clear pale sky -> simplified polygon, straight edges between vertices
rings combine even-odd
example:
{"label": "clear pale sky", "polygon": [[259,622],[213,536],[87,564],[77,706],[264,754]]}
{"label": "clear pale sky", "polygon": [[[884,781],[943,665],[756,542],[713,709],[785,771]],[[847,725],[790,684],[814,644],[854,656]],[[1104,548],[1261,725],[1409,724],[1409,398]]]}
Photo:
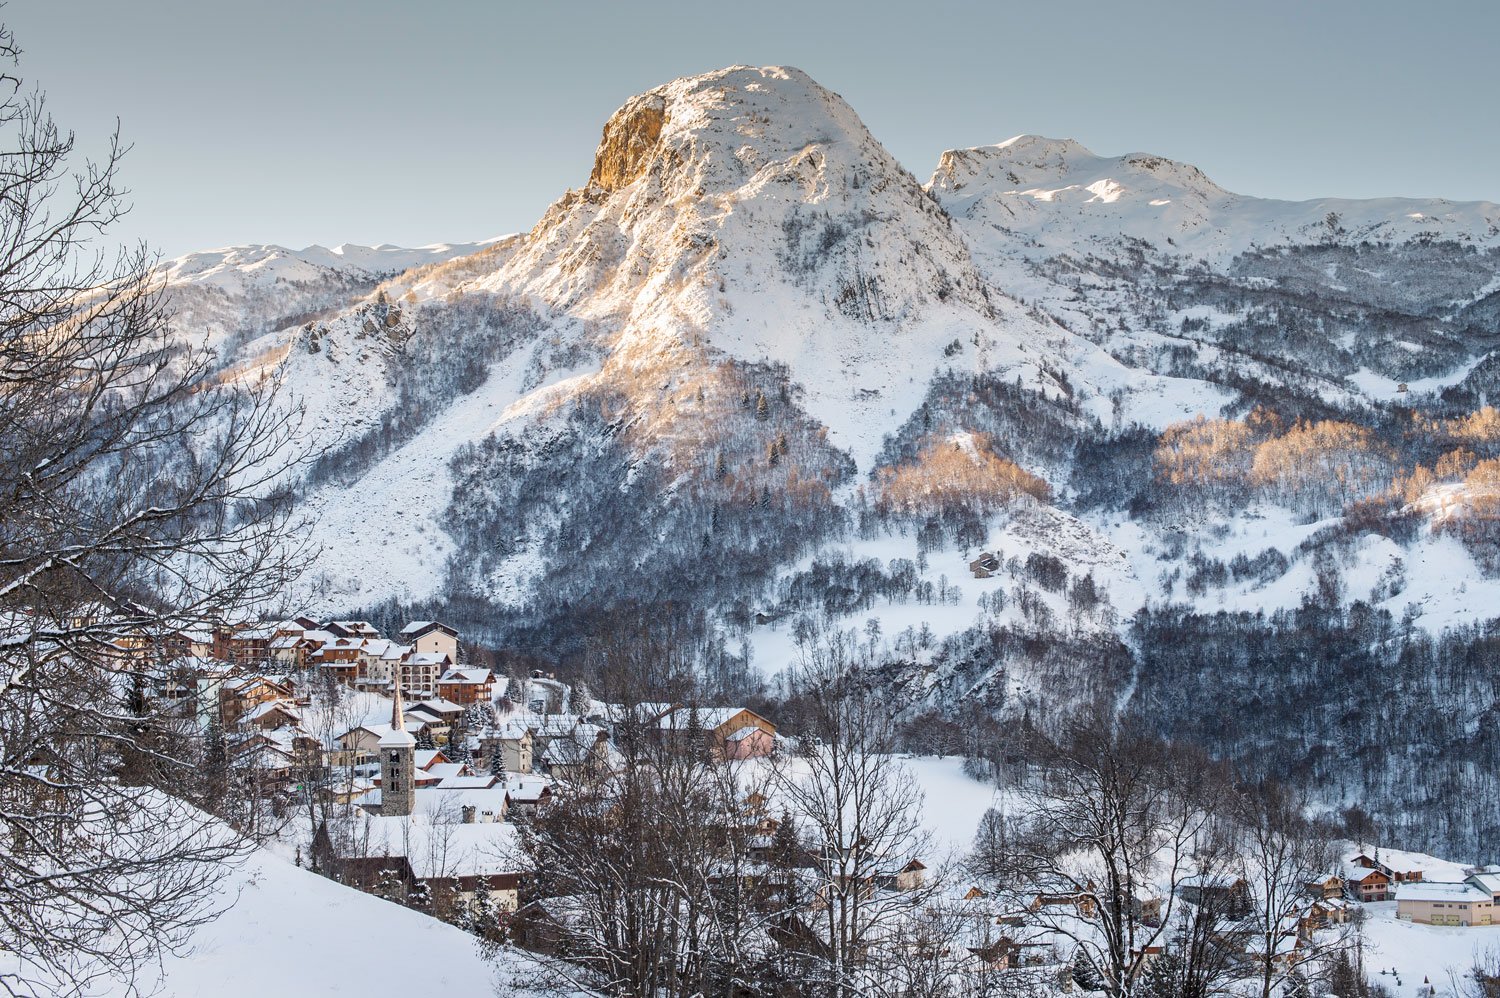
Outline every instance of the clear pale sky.
{"label": "clear pale sky", "polygon": [[23,75],[46,91],[58,121],[96,149],[118,116],[132,151],[123,170],[136,208],[117,235],[145,239],[166,255],[239,243],[425,243],[476,239],[529,228],[553,198],[586,180],[601,126],[625,98],[676,77],[734,64],[796,65],[848,100],[878,138],[923,181],[945,148],[992,143],[1024,131],[1076,139],[1100,154],[1147,151],[1191,162],[1231,191],[1280,197],[1413,195],[1500,201],[1500,117],[1495,52],[1500,39],[1500,4],[1491,0],[1293,0],[975,3],[664,2],[484,2],[477,0],[11,0],[0,15],[18,33]]}

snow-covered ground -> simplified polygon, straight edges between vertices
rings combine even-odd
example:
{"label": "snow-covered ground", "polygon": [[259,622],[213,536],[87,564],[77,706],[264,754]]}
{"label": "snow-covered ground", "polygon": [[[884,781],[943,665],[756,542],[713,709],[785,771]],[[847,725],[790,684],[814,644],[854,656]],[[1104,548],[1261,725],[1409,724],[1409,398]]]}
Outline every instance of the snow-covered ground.
{"label": "snow-covered ground", "polygon": [[1480,957],[1500,951],[1500,925],[1463,927],[1430,926],[1401,921],[1395,918],[1396,902],[1378,902],[1363,905],[1367,917],[1363,927],[1363,958],[1367,975],[1374,982],[1388,989],[1395,998],[1426,998],[1429,986],[1435,986],[1439,995],[1451,994],[1454,979],[1465,974]]}
{"label": "snow-covered ground", "polygon": [[[544,994],[558,998],[571,991],[532,987],[548,980],[543,968],[526,954],[503,949],[493,961],[485,960],[472,935],[417,912],[346,887],[296,866],[264,850],[257,850],[222,879],[216,901],[224,913],[196,931],[184,951],[169,955],[139,981],[140,993],[169,998],[311,998],[315,996]],[[101,981],[90,994],[96,998],[135,995],[125,983]]]}
{"label": "snow-covered ground", "polygon": [[901,764],[925,793],[923,824],[939,851],[948,851],[957,858],[972,850],[976,831],[986,811],[1001,803],[997,787],[975,780],[964,773],[961,757],[902,757]]}

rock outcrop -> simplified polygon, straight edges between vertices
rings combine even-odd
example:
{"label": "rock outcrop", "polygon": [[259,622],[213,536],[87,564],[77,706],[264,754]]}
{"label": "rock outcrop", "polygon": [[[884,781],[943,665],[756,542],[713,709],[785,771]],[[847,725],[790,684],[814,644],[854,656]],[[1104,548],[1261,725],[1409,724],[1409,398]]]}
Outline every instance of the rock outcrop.
{"label": "rock outcrop", "polygon": [[649,93],[632,98],[606,122],[588,184],[610,193],[627,186],[645,171],[657,149],[666,118],[666,101],[661,94]]}

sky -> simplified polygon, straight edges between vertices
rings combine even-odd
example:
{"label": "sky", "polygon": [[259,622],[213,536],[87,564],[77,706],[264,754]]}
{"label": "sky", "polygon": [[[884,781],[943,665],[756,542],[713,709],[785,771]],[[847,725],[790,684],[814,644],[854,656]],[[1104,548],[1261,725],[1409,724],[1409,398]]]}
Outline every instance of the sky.
{"label": "sky", "polygon": [[586,181],[603,122],[626,98],[678,77],[736,64],[797,66],[848,100],[880,142],[924,182],[944,149],[993,143],[1024,132],[1077,140],[1102,156],[1145,151],[1193,163],[1230,191],[1283,198],[1413,196],[1500,201],[1500,125],[1492,49],[1500,32],[1500,2],[1470,0],[1173,0],[952,3],[946,0],[734,3],[448,0],[9,0],[0,16],[18,36],[22,77],[45,92],[59,125],[77,132],[81,149],[98,151],[117,120],[131,151],[122,169],[135,208],[111,235],[146,242],[164,255],[242,243],[415,245],[480,239],[530,228],[553,199]]}

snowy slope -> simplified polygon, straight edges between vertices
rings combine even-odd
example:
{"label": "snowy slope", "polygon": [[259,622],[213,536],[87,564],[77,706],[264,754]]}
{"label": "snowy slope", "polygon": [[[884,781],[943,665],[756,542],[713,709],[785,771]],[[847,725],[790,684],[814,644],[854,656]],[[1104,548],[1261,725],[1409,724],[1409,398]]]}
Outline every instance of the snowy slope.
{"label": "snowy slope", "polygon": [[602,375],[618,383],[689,363],[704,348],[749,360],[780,359],[807,390],[807,408],[863,466],[893,422],[911,410],[949,342],[981,339],[979,355],[964,362],[1003,369],[1050,359],[1069,337],[1028,317],[1012,301],[984,286],[962,242],[910,175],[876,142],[847,104],[796,69],[738,67],[674,82],[628,101],[608,122],[588,187],[557,202],[501,269],[474,286],[528,296],[553,312],[602,325],[612,353]]}
{"label": "snowy slope", "polygon": [[216,287],[228,293],[244,293],[253,288],[278,283],[310,283],[334,273],[374,277],[394,275],[416,267],[474,253],[495,240],[450,244],[443,243],[415,248],[406,248],[383,244],[373,247],[345,243],[331,249],[316,245],[297,250],[275,245],[245,245],[191,253],[165,262],[159,269],[169,285],[204,285]]}
{"label": "snowy slope", "polygon": [[[527,605],[545,565],[533,523],[493,543],[507,552],[500,569],[456,578],[451,567],[474,561],[443,520],[458,491],[451,459],[493,435],[525,455],[518,465],[545,465],[579,411],[608,412],[632,463],[624,481],[590,481],[587,487],[667,504],[696,493],[716,451],[755,430],[726,366],[772,361],[786,366],[788,418],[804,419],[857,469],[836,502],[848,504],[877,463],[886,437],[911,421],[939,373],[992,374],[1049,400],[1064,397],[1103,434],[1138,424],[1153,430],[1242,401],[1238,385],[1253,378],[1355,416],[1408,381],[1412,392],[1438,393],[1482,369],[1483,344],[1468,341],[1457,310],[1500,289],[1500,207],[1416,200],[1278,202],[1228,193],[1193,167],[1144,153],[1101,158],[1073,141],[1024,136],[994,146],[946,152],[925,190],[893,159],[844,101],[795,68],[741,66],[677,80],[630,99],[607,121],[591,171],[527,233],[469,247],[305,249],[253,247],[195,255],[167,266],[175,287],[210,298],[242,372],[280,369],[310,445],[336,449],[411,415],[410,390],[396,387],[438,335],[483,359],[463,388],[432,375],[412,430],[376,447],[351,475],[306,490],[324,557],[296,597],[325,610],[434,597],[456,582],[510,610]],[[1071,459],[1065,454],[1040,473],[1059,497],[1029,522],[993,517],[989,545],[1015,555],[1055,552],[1079,572],[1093,571],[1123,621],[1150,599],[1188,597],[1157,585],[1168,570],[1159,525],[1141,524],[1117,508],[1081,516],[1068,509]],[[1439,256],[1298,262],[1286,278],[1305,299],[1309,279],[1349,314],[1317,316],[1329,339],[1303,335],[1285,358],[1225,333],[1257,308],[1274,314],[1281,261],[1247,260],[1257,252],[1447,245],[1421,252]],[[1368,540],[1343,565],[1350,594],[1365,595],[1403,558],[1409,589],[1380,599],[1393,612],[1415,601],[1438,623],[1471,617],[1432,565],[1451,561],[1452,543],[1426,539],[1411,553],[1388,541]],[[932,559],[962,593],[957,606],[879,605],[888,637],[925,620],[946,631],[963,630],[980,618],[965,551],[948,548]],[[1274,545],[1290,552],[1312,529],[1254,515],[1221,532],[1183,523],[1189,550],[1224,558]],[[1294,607],[1313,580],[1305,557],[1282,578],[1209,592],[1203,609]],[[534,328],[497,348],[481,347],[463,331],[502,307],[534,316]],[[836,546],[853,557],[915,558],[914,530],[897,530],[879,541]],[[758,660],[774,671],[792,656],[789,620],[753,633]],[[637,472],[655,469],[667,486],[660,496],[630,492]],[[264,316],[286,317],[294,303],[324,310],[286,330]],[[1391,316],[1392,289],[1410,289],[1412,315]],[[1478,594],[1492,591],[1471,560],[1459,566]],[[816,556],[802,553],[776,570],[792,575]],[[550,510],[563,518],[574,498],[559,493]],[[1436,346],[1407,342],[1424,331]]]}
{"label": "snowy slope", "polygon": [[385,245],[373,247],[346,244],[330,249],[315,245],[299,250],[273,245],[246,245],[192,253],[162,263],[156,270],[167,293],[176,331],[188,341],[233,350],[238,344],[224,342],[232,336],[267,332],[302,320],[308,315],[348,304],[372,290],[379,281],[411,269],[473,254],[496,240],[472,243],[436,244],[414,249]]}
{"label": "snowy slope", "polygon": [[483,959],[474,936],[422,914],[338,884],[260,849],[224,876],[213,904],[223,913],[194,931],[183,951],[165,956],[159,968],[147,968],[134,987],[102,979],[88,993],[96,998],[148,994],[169,998],[264,998],[268,995],[307,996],[435,993],[485,995],[494,993],[563,997],[576,992],[553,989],[532,957],[514,950],[501,950],[493,963]]}
{"label": "snowy slope", "polygon": [[929,185],[954,215],[972,223],[964,228],[974,234],[982,225],[1007,232],[1035,256],[1061,250],[1079,254],[1095,245],[1127,238],[1219,263],[1254,246],[1300,243],[1404,242],[1421,239],[1453,240],[1481,248],[1500,244],[1500,204],[1395,198],[1364,200],[1328,198],[1294,202],[1244,196],[1223,190],[1196,167],[1146,153],[1100,157],[1076,142],[1023,134],[993,146],[945,151]]}

